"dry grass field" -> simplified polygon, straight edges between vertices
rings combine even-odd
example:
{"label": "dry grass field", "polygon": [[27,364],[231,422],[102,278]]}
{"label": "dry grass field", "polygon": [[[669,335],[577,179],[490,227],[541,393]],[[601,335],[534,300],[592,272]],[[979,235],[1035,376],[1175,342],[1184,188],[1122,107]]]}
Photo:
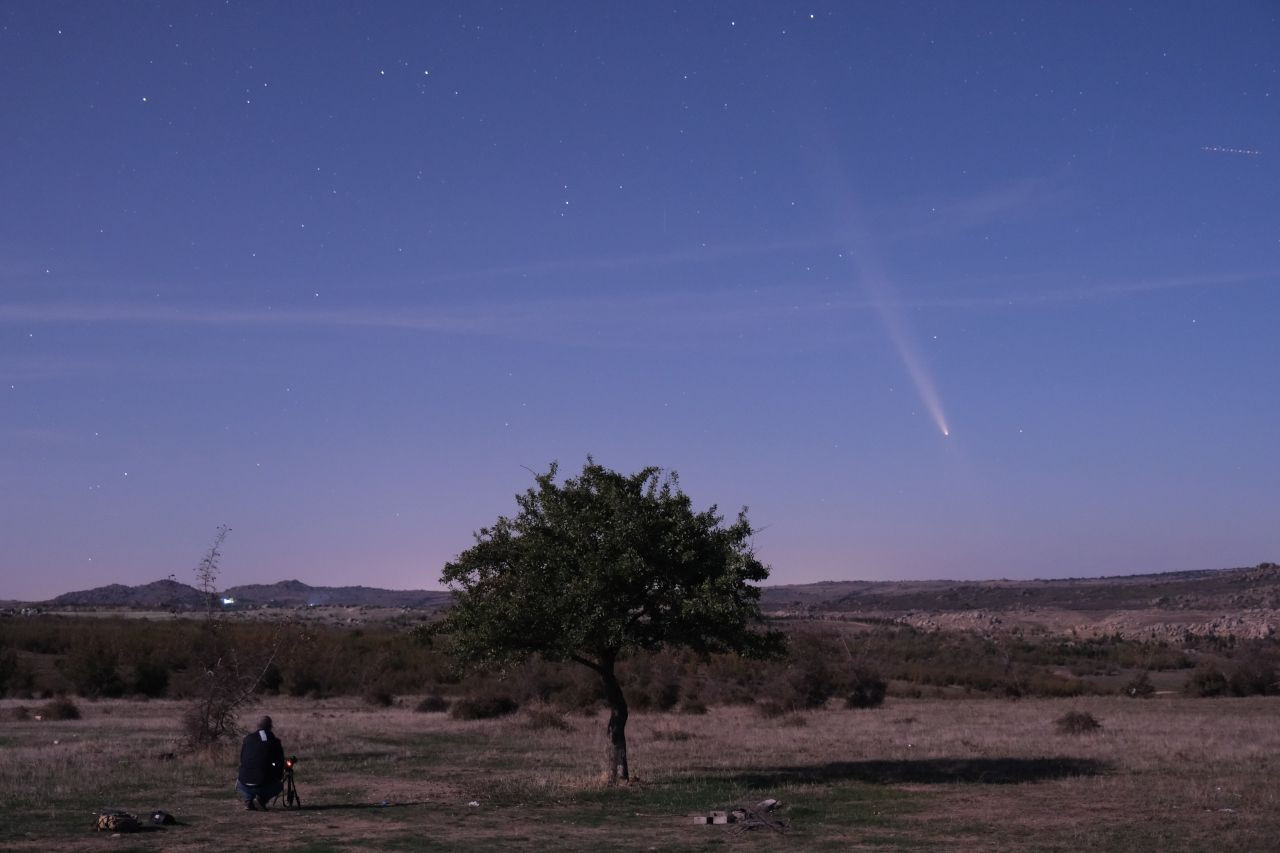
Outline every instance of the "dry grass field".
{"label": "dry grass field", "polygon": [[[298,782],[304,809],[245,813],[234,796],[235,749],[197,758],[178,751],[178,702],[82,701],[82,720],[15,720],[16,700],[0,702],[0,848],[20,850],[200,850],[256,848],[284,851],[411,850],[897,850],[1272,850],[1280,833],[1280,699],[1085,698],[1020,700],[890,700],[883,708],[861,711],[827,710],[769,720],[744,707],[713,708],[707,715],[636,714],[629,729],[635,779],[628,787],[606,788],[598,769],[603,723],[601,717],[565,717],[566,730],[523,712],[497,721],[466,722],[412,711],[413,701],[374,710],[353,700],[279,700],[256,710],[272,713],[287,751],[299,755]],[[766,797],[781,799],[789,832],[692,825],[687,814],[756,803]],[[110,807],[145,815],[157,807],[175,814],[180,825],[117,836],[90,831],[94,813]],[[1071,710],[1091,712],[1103,725],[1095,734],[1058,734],[1053,721]]]}

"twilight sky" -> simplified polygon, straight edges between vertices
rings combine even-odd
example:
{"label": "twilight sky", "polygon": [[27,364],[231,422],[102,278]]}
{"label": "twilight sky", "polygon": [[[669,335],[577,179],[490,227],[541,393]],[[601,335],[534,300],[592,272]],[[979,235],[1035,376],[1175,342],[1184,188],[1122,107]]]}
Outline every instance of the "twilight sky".
{"label": "twilight sky", "polygon": [[676,470],[696,505],[748,506],[772,580],[1040,577],[1226,567],[1280,558],[1280,9],[1274,2],[850,3],[460,3],[69,2],[9,0],[0,18],[0,598],[35,599],[109,582],[140,583],[172,575],[188,583],[218,524],[229,524],[221,581],[436,587],[442,564],[469,544],[552,459],[575,472],[588,454],[620,471],[654,464]]}

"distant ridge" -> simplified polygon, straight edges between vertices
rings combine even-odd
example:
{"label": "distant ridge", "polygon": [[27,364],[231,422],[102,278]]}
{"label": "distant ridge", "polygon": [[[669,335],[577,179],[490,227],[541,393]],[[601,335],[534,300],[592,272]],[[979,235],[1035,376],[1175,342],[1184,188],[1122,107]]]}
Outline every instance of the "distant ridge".
{"label": "distant ridge", "polygon": [[189,585],[170,579],[165,579],[137,586],[112,584],[87,590],[64,593],[45,603],[51,606],[122,607],[149,608],[183,608],[203,607],[205,597],[199,590]]}
{"label": "distant ridge", "polygon": [[314,587],[297,580],[287,580],[268,585],[243,585],[229,588],[222,595],[234,598],[237,604],[248,604],[274,606],[349,606],[431,608],[444,606],[452,601],[452,594],[444,591],[412,590],[391,590],[362,586]]}
{"label": "distant ridge", "polygon": [[[270,584],[256,584],[235,586],[215,593],[220,598],[232,599],[237,607],[358,606],[400,608],[436,608],[447,606],[453,597],[449,592],[422,590],[390,590],[359,586],[329,587],[309,585],[297,580],[288,580]],[[156,609],[197,609],[205,607],[205,596],[200,590],[190,585],[168,579],[135,586],[116,584],[62,594],[41,604],[50,607],[110,607]]]}
{"label": "distant ridge", "polygon": [[[777,615],[835,615],[878,614],[893,617],[908,613],[1021,612],[1057,609],[1100,614],[1118,610],[1167,612],[1213,610],[1227,613],[1248,610],[1280,611],[1280,565],[1265,562],[1256,567],[1172,572],[1109,577],[1027,580],[830,581],[796,585],[765,586],[760,590],[763,611]],[[382,589],[363,586],[312,586],[295,579],[268,584],[237,585],[216,594],[233,600],[237,608],[326,606],[429,609],[443,609],[453,601],[448,591]],[[47,607],[104,607],[193,610],[205,607],[204,595],[193,586],[169,579],[136,586],[116,584],[64,594],[40,604]]]}
{"label": "distant ridge", "polygon": [[1186,571],[1091,578],[965,581],[947,580],[903,581],[832,581],[809,584],[766,587],[762,589],[762,606],[767,612],[798,611],[836,613],[928,611],[947,612],[974,610],[1002,611],[1053,608],[1081,611],[1229,609],[1280,609],[1280,565],[1264,562],[1255,567]]}

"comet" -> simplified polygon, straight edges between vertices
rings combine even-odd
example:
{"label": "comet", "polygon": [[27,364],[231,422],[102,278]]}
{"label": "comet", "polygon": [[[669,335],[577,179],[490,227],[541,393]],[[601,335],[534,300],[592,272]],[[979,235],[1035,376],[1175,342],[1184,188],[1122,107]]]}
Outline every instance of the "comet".
{"label": "comet", "polygon": [[856,274],[866,289],[868,296],[909,376],[919,399],[944,437],[950,437],[950,428],[931,373],[917,341],[904,315],[891,280],[883,273],[866,236],[855,232],[849,236],[850,258]]}

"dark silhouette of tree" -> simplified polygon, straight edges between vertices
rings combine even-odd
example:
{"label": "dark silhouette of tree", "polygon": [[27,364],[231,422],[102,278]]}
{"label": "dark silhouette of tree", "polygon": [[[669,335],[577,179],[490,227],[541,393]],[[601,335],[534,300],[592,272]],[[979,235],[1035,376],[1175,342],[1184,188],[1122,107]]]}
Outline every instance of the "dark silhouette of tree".
{"label": "dark silhouette of tree", "polygon": [[607,728],[609,780],[629,779],[625,730],[629,706],[615,674],[616,663],[630,651],[676,646],[702,653],[735,652],[750,656],[768,656],[782,651],[782,634],[763,628],[756,585],[768,576],[768,569],[754,557],[750,543],[753,531],[744,510],[726,527],[715,507],[696,513],[673,472],[664,477],[660,468],[649,467],[629,476],[610,470],[588,458],[580,476],[556,484],[557,465],[535,476],[536,485],[516,498],[519,510],[514,518],[503,517],[477,533],[475,545],[445,566],[441,580],[455,592],[456,603],[433,633],[449,634],[454,655],[465,664],[497,670],[537,655],[551,661],[573,661],[599,674],[611,712]]}
{"label": "dark silhouette of tree", "polygon": [[208,748],[236,736],[240,710],[256,701],[255,692],[281,652],[291,627],[289,619],[278,622],[269,641],[259,647],[242,649],[235,641],[221,606],[217,588],[221,550],[230,528],[223,525],[218,527],[213,543],[196,568],[196,579],[205,598],[206,610],[197,651],[203,674],[195,685],[194,696],[183,714],[182,723],[189,746],[194,749]]}

